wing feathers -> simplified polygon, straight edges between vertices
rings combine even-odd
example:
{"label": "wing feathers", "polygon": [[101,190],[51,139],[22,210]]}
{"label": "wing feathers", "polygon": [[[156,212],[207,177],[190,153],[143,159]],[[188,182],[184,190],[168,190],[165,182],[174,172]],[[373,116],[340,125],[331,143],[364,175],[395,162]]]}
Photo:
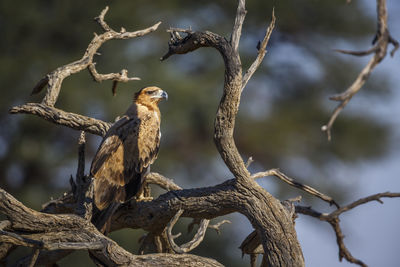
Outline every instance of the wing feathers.
{"label": "wing feathers", "polygon": [[90,174],[95,180],[94,186],[95,196],[95,203],[98,209],[102,210],[107,207],[113,202],[123,202],[128,197],[134,196],[141,186],[143,174],[154,161],[158,153],[160,138],[160,124],[159,117],[153,111],[149,111],[146,107],[134,104],[136,107],[131,106],[128,110],[129,114],[126,115],[119,120],[109,129],[100,146],[92,163]]}

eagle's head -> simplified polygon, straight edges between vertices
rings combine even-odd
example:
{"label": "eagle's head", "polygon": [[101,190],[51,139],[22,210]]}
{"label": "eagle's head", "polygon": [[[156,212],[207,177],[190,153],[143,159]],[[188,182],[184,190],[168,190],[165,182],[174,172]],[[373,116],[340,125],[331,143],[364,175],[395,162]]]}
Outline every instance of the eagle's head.
{"label": "eagle's head", "polygon": [[160,88],[159,87],[151,86],[152,87],[147,87],[143,88],[136,93],[135,94],[134,98],[135,102],[146,105],[150,105],[157,104],[163,99],[168,99],[168,94]]}

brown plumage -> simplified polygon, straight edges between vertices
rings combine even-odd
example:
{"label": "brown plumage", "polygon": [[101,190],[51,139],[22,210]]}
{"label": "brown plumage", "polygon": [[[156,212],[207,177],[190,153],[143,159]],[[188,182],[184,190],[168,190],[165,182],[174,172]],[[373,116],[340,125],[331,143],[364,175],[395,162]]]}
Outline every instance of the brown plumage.
{"label": "brown plumage", "polygon": [[103,228],[106,221],[112,215],[119,204],[129,199],[138,193],[143,183],[143,179],[150,166],[155,160],[158,153],[160,141],[160,127],[161,115],[157,104],[164,98],[167,98],[167,93],[157,87],[145,87],[135,94],[134,102],[120,119],[112,125],[106,134],[92,162],[90,173],[94,180],[94,202],[97,210],[93,217],[93,221],[98,228]]}

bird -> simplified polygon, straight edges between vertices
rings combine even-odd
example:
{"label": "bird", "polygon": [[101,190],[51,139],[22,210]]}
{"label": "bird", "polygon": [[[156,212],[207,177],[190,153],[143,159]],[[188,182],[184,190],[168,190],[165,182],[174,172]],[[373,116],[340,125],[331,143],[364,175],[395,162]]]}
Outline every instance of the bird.
{"label": "bird", "polygon": [[105,233],[109,231],[111,217],[120,204],[134,197],[140,195],[145,176],[150,170],[150,165],[156,160],[159,149],[161,134],[160,130],[161,114],[158,105],[161,100],[168,99],[168,94],[160,88],[155,86],[151,86],[140,89],[134,96],[133,102],[127,110],[109,129],[105,135],[93,159],[90,170],[90,175],[93,179],[94,195],[94,210],[92,218],[92,222],[101,232]]}

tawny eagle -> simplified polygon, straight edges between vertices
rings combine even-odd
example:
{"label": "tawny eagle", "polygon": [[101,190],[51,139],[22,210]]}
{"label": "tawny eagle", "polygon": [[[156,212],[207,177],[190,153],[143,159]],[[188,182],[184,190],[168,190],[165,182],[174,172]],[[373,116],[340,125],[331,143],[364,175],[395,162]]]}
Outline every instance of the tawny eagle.
{"label": "tawny eagle", "polygon": [[158,153],[161,135],[160,130],[161,115],[157,104],[163,99],[167,99],[167,93],[160,88],[152,86],[143,88],[135,94],[133,103],[122,117],[111,126],[102,141],[91,164],[90,174],[94,179],[94,201],[96,209],[92,220],[95,225],[104,232],[106,222],[112,215],[120,203],[124,202],[139,193],[144,181],[144,177],[148,171],[150,166],[155,160]]}

